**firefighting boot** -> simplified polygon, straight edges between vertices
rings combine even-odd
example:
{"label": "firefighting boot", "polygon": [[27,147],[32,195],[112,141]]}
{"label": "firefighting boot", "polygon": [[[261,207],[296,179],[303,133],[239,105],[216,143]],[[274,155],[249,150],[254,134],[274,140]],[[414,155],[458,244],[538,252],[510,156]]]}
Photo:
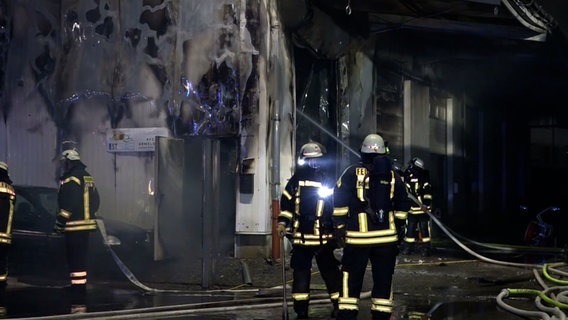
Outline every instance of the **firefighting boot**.
{"label": "firefighting boot", "polygon": [[402,242],[401,247],[401,254],[405,255],[409,255],[411,254],[413,250],[412,250],[413,245],[409,243],[405,242]]}
{"label": "firefighting boot", "polygon": [[420,248],[420,252],[422,257],[429,257],[431,255],[431,251],[430,244],[428,243],[426,244],[422,244]]}
{"label": "firefighting boot", "polygon": [[338,312],[338,300],[334,299],[332,300],[333,308],[332,312],[330,316],[333,319],[337,318]]}
{"label": "firefighting boot", "polygon": [[389,320],[391,317],[391,313],[387,313],[383,312],[372,311],[372,320]]}
{"label": "firefighting boot", "polygon": [[340,310],[338,313],[337,320],[357,320],[358,312],[357,310]]}
{"label": "firefighting boot", "polygon": [[4,312],[6,311],[5,306],[6,299],[7,295],[6,293],[7,281],[0,281],[0,316],[2,316],[2,308],[4,308]]}
{"label": "firefighting boot", "polygon": [[297,315],[296,319],[308,319],[308,313],[309,301],[304,300],[300,301],[294,300],[294,311],[295,311]]}

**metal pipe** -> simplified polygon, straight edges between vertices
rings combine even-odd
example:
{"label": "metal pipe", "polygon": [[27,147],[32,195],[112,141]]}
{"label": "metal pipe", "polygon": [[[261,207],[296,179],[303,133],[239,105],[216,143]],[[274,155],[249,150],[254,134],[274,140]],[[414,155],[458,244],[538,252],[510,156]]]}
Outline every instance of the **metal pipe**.
{"label": "metal pipe", "polygon": [[[280,258],[280,240],[277,229],[277,219],[280,212],[280,205],[279,201],[280,189],[280,154],[279,131],[279,127],[280,119],[278,111],[279,107],[273,106],[275,113],[273,119],[273,137],[272,170],[272,182],[273,186],[272,195],[272,260],[277,262]],[[279,104],[277,100],[274,104]]]}
{"label": "metal pipe", "polygon": [[[280,212],[279,198],[280,196],[280,135],[279,130],[281,107],[279,100],[275,100],[272,106],[272,122],[273,126],[272,135],[272,165],[271,169],[272,191],[272,261],[276,261],[280,260],[280,239],[277,230],[277,219]],[[276,5],[275,1],[269,1],[269,8],[270,22],[271,38],[273,42],[275,39],[279,39],[280,28]],[[277,61],[282,61],[280,60],[278,48],[275,48],[274,52],[270,52],[269,56],[274,58]]]}

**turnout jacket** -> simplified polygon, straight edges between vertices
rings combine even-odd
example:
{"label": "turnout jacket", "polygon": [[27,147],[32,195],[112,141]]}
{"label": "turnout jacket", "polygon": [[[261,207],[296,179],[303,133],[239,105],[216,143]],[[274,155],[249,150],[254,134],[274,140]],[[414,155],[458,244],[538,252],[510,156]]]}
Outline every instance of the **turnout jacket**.
{"label": "turnout jacket", "polygon": [[56,225],[65,232],[88,231],[96,230],[96,213],[99,207],[99,196],[93,177],[85,170],[86,166],[78,160],[71,161],[72,167],[60,177],[60,187],[58,193],[59,212],[56,218]]}
{"label": "turnout jacket", "polygon": [[[403,179],[406,185],[409,192],[416,197],[419,202],[429,209],[431,209],[432,199],[432,188],[430,182],[430,178],[429,171],[424,169],[413,167],[415,168],[408,168],[404,173]],[[413,201],[411,203],[411,207],[408,213],[413,215],[420,214],[427,214],[423,210],[421,206]]]}
{"label": "turnout jacket", "polygon": [[278,217],[278,223],[285,223],[287,227],[292,226],[292,241],[294,245],[315,246],[326,244],[329,240],[333,238],[333,225],[331,217],[333,210],[332,192],[334,182],[326,177],[324,172],[310,168],[299,168],[287,183],[281,197],[280,205],[281,211]]}
{"label": "turnout jacket", "polygon": [[[347,167],[338,180],[334,189],[334,203],[333,220],[336,229],[346,229],[345,244],[360,246],[398,243],[398,237],[395,222],[395,214],[408,211],[410,207],[410,203],[404,183],[399,174],[393,170],[387,156],[375,156],[373,164],[361,162]],[[384,169],[378,174],[371,172],[378,162]],[[377,186],[372,193],[370,188],[373,183]]]}
{"label": "turnout jacket", "polygon": [[14,203],[16,196],[11,180],[6,176],[0,176],[0,245],[7,245],[11,244],[11,231],[14,209]]}

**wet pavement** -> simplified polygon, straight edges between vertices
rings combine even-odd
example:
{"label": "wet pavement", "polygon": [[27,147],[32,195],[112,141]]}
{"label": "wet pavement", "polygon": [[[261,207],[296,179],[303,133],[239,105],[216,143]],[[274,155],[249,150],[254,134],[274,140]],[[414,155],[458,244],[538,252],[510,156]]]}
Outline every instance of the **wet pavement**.
{"label": "wet pavement", "polygon": [[[113,277],[111,282],[99,277],[90,281],[85,297],[69,293],[61,281],[50,283],[48,279],[10,278],[5,297],[0,304],[3,308],[3,318],[12,319],[32,318],[37,319],[268,319],[283,319],[283,309],[281,265],[260,258],[244,260],[233,259],[224,262],[233,266],[220,269],[220,285],[214,289],[202,290],[197,284],[152,282],[152,275],[166,271],[154,269],[130,282],[127,277]],[[532,264],[536,258],[522,254],[492,255],[500,261],[518,261],[520,267],[487,262],[458,250],[439,247],[434,250],[432,256],[424,258],[419,255],[400,255],[394,277],[394,312],[391,319],[524,319],[519,316],[500,307],[496,299],[504,288],[543,290]],[[312,299],[310,307],[310,319],[330,319],[331,307],[322,281],[315,267],[312,276]],[[359,319],[371,319],[369,293],[371,282],[369,269],[361,301]],[[524,310],[536,310],[534,297],[513,297],[506,301]],[[250,273],[250,283],[243,283],[241,270],[244,265]],[[288,290],[287,296],[289,319],[295,319]],[[547,256],[548,262],[556,261],[554,256]],[[287,279],[291,279],[291,270],[287,269]]]}

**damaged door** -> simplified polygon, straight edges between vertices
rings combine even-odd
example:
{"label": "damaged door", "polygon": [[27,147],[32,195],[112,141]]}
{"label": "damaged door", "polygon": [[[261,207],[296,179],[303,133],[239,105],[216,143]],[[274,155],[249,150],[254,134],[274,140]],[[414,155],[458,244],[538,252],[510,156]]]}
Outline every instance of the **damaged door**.
{"label": "damaged door", "polygon": [[[209,287],[214,281],[216,257],[231,255],[234,244],[235,209],[235,174],[231,170],[236,160],[236,139],[224,139],[193,136],[182,139],[175,139],[157,136],[157,170],[157,213],[155,221],[155,245],[154,256],[155,260],[169,259],[183,270],[183,279],[176,279],[182,282],[201,282],[203,287]],[[219,216],[222,205],[222,218]]]}

